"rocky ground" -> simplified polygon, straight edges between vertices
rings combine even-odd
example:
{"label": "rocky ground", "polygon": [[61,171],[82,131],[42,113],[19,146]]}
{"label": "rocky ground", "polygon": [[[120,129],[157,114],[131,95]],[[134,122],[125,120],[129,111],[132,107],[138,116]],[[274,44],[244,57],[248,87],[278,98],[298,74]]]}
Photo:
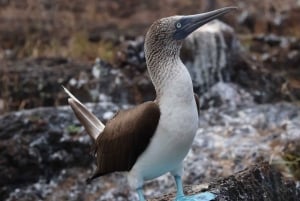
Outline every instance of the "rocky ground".
{"label": "rocky ground", "polygon": [[[125,175],[119,173],[106,176],[97,180],[90,184],[86,184],[85,180],[90,176],[95,168],[92,158],[89,154],[91,142],[74,117],[69,107],[54,108],[44,108],[9,114],[1,117],[1,167],[1,179],[2,183],[1,196],[7,200],[133,200],[137,200],[136,194],[129,189]],[[201,112],[200,126],[192,148],[185,162],[185,169],[184,180],[185,184],[200,184],[233,174],[261,161],[267,161],[283,171],[286,177],[290,178],[299,179],[299,169],[293,169],[290,165],[297,165],[297,160],[288,161],[284,158],[299,153],[299,128],[300,110],[297,106],[287,103],[267,104],[263,105],[241,106],[235,109],[224,107],[211,109]],[[174,190],[174,184],[170,175],[166,175],[146,184],[145,192],[148,197],[156,197]],[[120,107],[111,103],[88,105],[103,120],[109,116],[108,111],[116,111]]]}
{"label": "rocky ground", "polygon": [[[231,0],[221,1],[134,1],[88,1],[76,0],[71,4],[67,1],[0,1],[0,185],[0,200],[137,200],[136,194],[128,188],[126,177],[120,173],[106,176],[90,184],[85,184],[85,179],[90,176],[95,168],[93,157],[89,154],[91,142],[74,116],[68,106],[59,106],[66,104],[66,96],[59,85],[66,85],[82,102],[97,102],[88,106],[105,122],[118,110],[153,98],[155,93],[147,75],[143,51],[143,34],[152,21],[159,17],[175,14],[190,14],[209,9],[229,5],[237,5],[241,8],[239,12],[225,16],[223,20],[232,26],[216,22],[212,23],[207,29],[197,32],[186,41],[181,56],[191,72],[195,89],[200,96],[202,111],[197,135],[193,147],[186,160],[184,180],[185,184],[200,184],[235,173],[261,161],[267,161],[283,173],[285,177],[295,181],[299,189],[300,128],[299,91],[300,84],[299,67],[300,63],[299,2],[295,0],[277,1],[257,1],[239,2]],[[174,185],[170,174],[148,183],[145,189],[146,197],[153,198],[174,190]]]}

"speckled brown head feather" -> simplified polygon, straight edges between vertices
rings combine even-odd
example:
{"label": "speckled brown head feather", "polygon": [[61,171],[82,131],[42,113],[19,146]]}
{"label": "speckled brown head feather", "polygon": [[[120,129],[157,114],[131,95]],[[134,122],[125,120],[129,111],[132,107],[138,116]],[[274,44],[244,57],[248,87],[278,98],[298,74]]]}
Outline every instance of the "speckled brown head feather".
{"label": "speckled brown head feather", "polygon": [[116,116],[107,123],[102,133],[100,134],[95,143],[95,151],[97,158],[97,169],[95,173],[88,181],[95,178],[112,172],[121,171],[129,171],[135,163],[139,156],[143,153],[156,130],[160,116],[160,111],[158,105],[154,102],[148,101],[134,108],[118,112]]}

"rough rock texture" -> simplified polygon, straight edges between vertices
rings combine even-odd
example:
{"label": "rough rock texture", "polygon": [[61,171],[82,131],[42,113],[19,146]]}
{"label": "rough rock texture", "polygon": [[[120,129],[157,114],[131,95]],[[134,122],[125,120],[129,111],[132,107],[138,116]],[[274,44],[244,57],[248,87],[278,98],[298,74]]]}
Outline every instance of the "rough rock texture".
{"label": "rough rock texture", "polygon": [[[283,176],[274,168],[267,163],[262,163],[257,165],[250,167],[242,171],[228,177],[210,183],[208,187],[204,187],[200,185],[191,186],[185,187],[185,192],[187,195],[191,195],[205,191],[212,192],[217,196],[215,201],[255,201],[259,200],[270,201],[299,201],[300,194],[300,190],[293,181],[289,181],[283,178]],[[170,201],[174,200],[175,194],[166,195],[156,199],[151,199],[151,201]]]}
{"label": "rough rock texture", "polygon": [[298,201],[300,194],[300,190],[294,182],[285,180],[279,172],[275,169],[271,167],[266,163],[262,163],[253,167],[250,167],[243,171],[237,173],[227,178],[214,182],[210,184],[209,189],[219,192],[219,197],[215,200],[226,201],[236,201],[240,200],[249,201],[254,201],[258,200],[271,201],[277,200],[278,201]]}
{"label": "rough rock texture", "polygon": [[[0,149],[1,153],[0,168],[0,196],[2,201],[10,191],[19,187],[36,182],[42,178],[45,182],[49,182],[60,173],[63,169],[73,167],[88,167],[91,163],[93,157],[89,154],[91,142],[88,136],[84,133],[78,134],[81,129],[68,107],[58,109],[53,108],[43,109],[38,109],[30,111],[25,111],[8,114],[0,117],[1,121],[0,128]],[[105,104],[98,107],[99,113],[107,116],[106,111],[115,112],[117,107],[112,104]]]}
{"label": "rough rock texture", "polygon": [[[72,113],[69,107],[37,109],[8,114],[0,118],[0,174],[1,188],[0,199],[9,201],[18,200],[26,201],[33,200],[81,200],[86,201],[103,200],[138,200],[135,192],[129,189],[125,174],[118,173],[109,175],[99,179],[88,185],[84,182],[92,173],[95,168],[92,156],[89,155],[91,142]],[[283,151],[287,143],[299,142],[300,116],[300,110],[297,106],[286,103],[271,105],[238,105],[235,109],[228,106],[201,111],[200,126],[192,148],[185,161],[184,184],[189,185],[194,185],[212,181],[219,178],[228,176],[244,169],[262,160],[268,161],[284,171],[285,176],[293,178],[292,171],[287,171],[290,166],[284,166],[285,161],[290,161],[292,155],[295,159],[300,155],[297,149],[289,153],[289,160],[285,160]],[[147,198],[155,198],[175,190],[173,178],[168,174],[146,183],[145,192]],[[88,107],[94,111],[101,120],[108,120],[119,107],[107,102],[98,104],[88,104]],[[295,165],[290,170],[300,167]]]}

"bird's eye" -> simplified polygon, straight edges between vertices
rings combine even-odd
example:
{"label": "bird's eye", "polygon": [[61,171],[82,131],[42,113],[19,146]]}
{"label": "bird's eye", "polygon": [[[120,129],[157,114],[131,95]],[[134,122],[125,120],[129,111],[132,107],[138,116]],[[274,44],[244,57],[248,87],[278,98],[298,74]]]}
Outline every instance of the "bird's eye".
{"label": "bird's eye", "polygon": [[179,22],[177,22],[175,26],[177,27],[175,28],[179,28],[178,29],[182,27],[181,23]]}

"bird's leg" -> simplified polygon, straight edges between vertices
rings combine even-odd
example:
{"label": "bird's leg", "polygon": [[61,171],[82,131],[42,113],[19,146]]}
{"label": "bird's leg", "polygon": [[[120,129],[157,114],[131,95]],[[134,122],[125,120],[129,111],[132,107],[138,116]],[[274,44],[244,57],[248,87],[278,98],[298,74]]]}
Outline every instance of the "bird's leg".
{"label": "bird's leg", "polygon": [[175,175],[177,176],[174,176],[176,184],[177,189],[176,196],[176,201],[179,200],[181,199],[179,198],[184,198],[184,195],[182,183],[181,176]]}
{"label": "bird's leg", "polygon": [[136,189],[137,193],[138,193],[139,201],[146,201],[143,193],[143,189],[144,188],[140,187]]}
{"label": "bird's leg", "polygon": [[207,192],[200,193],[195,195],[187,196],[185,196],[183,190],[182,181],[180,176],[174,176],[177,188],[176,198],[175,201],[212,201],[216,197],[213,193]]}

